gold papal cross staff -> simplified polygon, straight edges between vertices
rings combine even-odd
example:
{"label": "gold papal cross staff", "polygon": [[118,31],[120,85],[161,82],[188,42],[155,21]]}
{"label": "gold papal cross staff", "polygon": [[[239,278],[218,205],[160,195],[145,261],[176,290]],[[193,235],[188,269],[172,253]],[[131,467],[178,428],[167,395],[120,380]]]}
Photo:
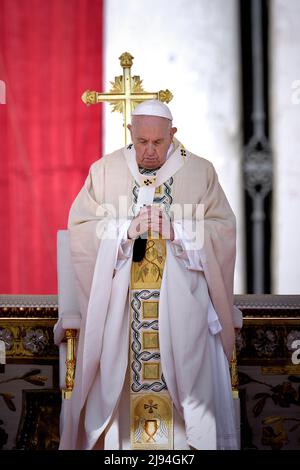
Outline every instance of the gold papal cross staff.
{"label": "gold papal cross staff", "polygon": [[83,93],[82,98],[83,102],[88,105],[103,102],[108,102],[113,106],[113,110],[123,114],[125,137],[125,146],[130,140],[130,134],[127,128],[127,124],[131,122],[131,113],[137,104],[150,99],[157,99],[163,102],[169,103],[173,97],[172,93],[168,89],[155,92],[147,92],[143,90],[142,81],[139,76],[135,76],[131,77],[131,69],[134,57],[129,52],[124,52],[119,58],[121,67],[123,68],[123,76],[116,76],[114,82],[110,82],[112,86],[111,90],[107,93],[102,93],[87,90]]}

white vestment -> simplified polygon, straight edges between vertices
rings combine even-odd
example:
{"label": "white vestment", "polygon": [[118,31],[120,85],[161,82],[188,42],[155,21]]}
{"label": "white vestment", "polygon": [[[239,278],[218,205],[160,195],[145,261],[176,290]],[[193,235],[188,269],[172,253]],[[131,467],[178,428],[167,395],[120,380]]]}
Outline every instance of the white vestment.
{"label": "white vestment", "polygon": [[[224,349],[230,358],[233,342],[233,301],[232,289],[235,248],[235,220],[211,164],[205,160],[184,151],[184,160],[181,144],[176,143],[174,152],[163,167],[158,178],[159,185],[172,176],[174,180],[173,201],[180,203],[200,203],[204,205],[204,246],[198,250],[189,250],[189,237],[185,236],[184,227],[177,221],[174,225],[176,236],[174,243],[167,241],[167,253],[162,282],[159,306],[159,338],[162,369],[175,409],[175,443],[181,448],[193,447],[197,449],[237,448],[236,430],[228,364]],[[93,165],[85,185],[73,204],[70,216],[71,247],[78,284],[83,319],[80,334],[74,392],[68,408],[60,445],[60,449],[92,449],[105,430],[105,448],[115,449],[126,448],[128,440],[123,425],[125,420],[126,390],[124,385],[128,363],[128,347],[129,317],[128,298],[132,253],[132,242],[125,242],[129,223],[124,213],[112,216],[110,207],[118,204],[117,197],[125,194],[132,202],[132,188],[138,177],[134,168],[134,150],[130,148],[116,152]]]}

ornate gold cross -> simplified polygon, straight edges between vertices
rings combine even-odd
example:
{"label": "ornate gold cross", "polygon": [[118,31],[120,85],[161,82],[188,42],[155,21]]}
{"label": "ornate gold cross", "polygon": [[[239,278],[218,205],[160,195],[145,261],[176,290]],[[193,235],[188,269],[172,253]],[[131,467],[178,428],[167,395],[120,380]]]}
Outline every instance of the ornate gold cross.
{"label": "ornate gold cross", "polygon": [[131,77],[131,69],[134,57],[130,53],[126,52],[119,57],[121,67],[123,68],[123,76],[115,77],[115,82],[110,82],[112,87],[109,93],[102,93],[87,90],[83,93],[82,98],[83,102],[88,105],[103,102],[108,102],[113,106],[113,110],[123,114],[123,119],[125,134],[125,146],[130,140],[130,134],[127,128],[127,124],[131,122],[131,113],[137,104],[149,99],[157,99],[163,102],[169,103],[173,97],[172,93],[168,89],[157,92],[147,92],[143,90],[142,81],[139,76],[135,76]]}

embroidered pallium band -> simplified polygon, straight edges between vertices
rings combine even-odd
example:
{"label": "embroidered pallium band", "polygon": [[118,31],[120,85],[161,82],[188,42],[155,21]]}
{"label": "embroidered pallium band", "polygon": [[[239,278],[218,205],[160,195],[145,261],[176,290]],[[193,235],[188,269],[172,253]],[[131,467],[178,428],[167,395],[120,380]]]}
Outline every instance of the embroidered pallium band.
{"label": "embroidered pallium band", "polygon": [[143,184],[147,186],[151,186],[151,185],[155,184],[156,179],[155,175],[154,177],[148,177],[143,180]]}
{"label": "embroidered pallium band", "polygon": [[[155,194],[153,203],[159,205],[163,205],[166,213],[170,213],[170,207],[173,201],[171,194],[174,180],[173,177],[171,177],[161,185],[155,188]],[[149,179],[152,177],[156,178],[155,174],[153,174],[157,172],[155,170],[145,169],[141,169],[140,172],[144,176],[144,180]],[[134,207],[137,202],[139,187],[138,183],[135,183],[132,191],[133,193],[133,214],[137,213],[136,212]]]}
{"label": "embroidered pallium band", "polygon": [[[131,291],[131,303],[130,364],[130,424],[131,448],[150,450],[173,449],[173,405],[162,374],[160,360],[158,322],[158,315],[155,319],[158,305],[157,300],[151,302],[151,297],[157,299],[160,291],[145,289],[144,291]],[[142,311],[142,306],[151,304],[156,307],[148,310],[152,313],[152,317],[144,318]]]}
{"label": "embroidered pallium band", "polygon": [[[173,449],[173,404],[170,396],[161,370],[158,323],[159,311],[159,300],[160,290],[166,256],[166,241],[161,239],[152,239],[148,237],[144,257],[141,261],[132,263],[130,293],[130,397],[131,449],[157,450],[164,449]],[[168,212],[172,203],[171,190],[174,178],[171,178],[156,189],[153,203],[163,205],[165,211]],[[156,180],[152,170],[142,170],[145,185],[151,185]],[[133,189],[133,204],[137,203],[139,187],[136,183]]]}

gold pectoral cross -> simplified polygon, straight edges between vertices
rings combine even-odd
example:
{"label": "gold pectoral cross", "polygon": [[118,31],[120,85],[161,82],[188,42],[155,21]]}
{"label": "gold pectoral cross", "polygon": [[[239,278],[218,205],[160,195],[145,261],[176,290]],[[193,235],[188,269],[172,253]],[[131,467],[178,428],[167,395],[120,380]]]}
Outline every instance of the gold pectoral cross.
{"label": "gold pectoral cross", "polygon": [[94,91],[87,90],[83,93],[82,98],[83,102],[88,105],[103,102],[109,102],[113,107],[113,111],[117,111],[123,114],[125,137],[125,146],[130,140],[130,134],[127,128],[127,124],[131,122],[131,113],[137,104],[150,99],[157,99],[163,102],[169,103],[173,97],[172,93],[168,89],[155,92],[147,92],[143,90],[142,81],[139,76],[135,76],[131,77],[131,69],[134,57],[130,53],[126,52],[119,57],[121,67],[123,68],[123,76],[115,77],[115,82],[110,82],[112,87],[109,93],[101,93]]}

